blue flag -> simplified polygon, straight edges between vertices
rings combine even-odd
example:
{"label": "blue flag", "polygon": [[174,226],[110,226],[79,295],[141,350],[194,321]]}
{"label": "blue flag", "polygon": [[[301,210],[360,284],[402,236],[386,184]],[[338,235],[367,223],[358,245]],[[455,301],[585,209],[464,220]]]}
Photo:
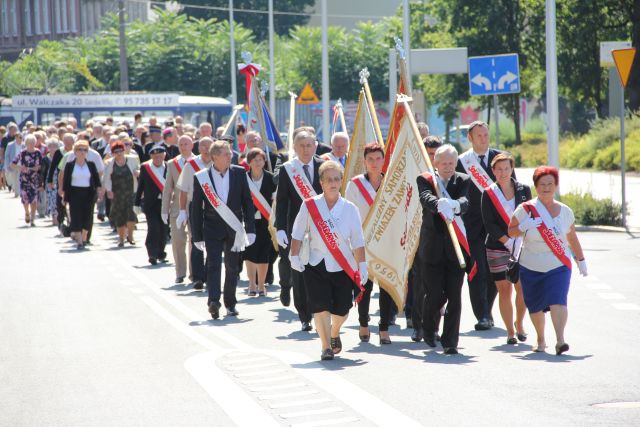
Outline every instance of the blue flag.
{"label": "blue flag", "polygon": [[263,99],[261,99],[261,103],[262,107],[265,124],[265,128],[264,130],[267,140],[265,143],[270,143],[275,146],[277,150],[284,149],[284,145],[277,130],[270,113]]}

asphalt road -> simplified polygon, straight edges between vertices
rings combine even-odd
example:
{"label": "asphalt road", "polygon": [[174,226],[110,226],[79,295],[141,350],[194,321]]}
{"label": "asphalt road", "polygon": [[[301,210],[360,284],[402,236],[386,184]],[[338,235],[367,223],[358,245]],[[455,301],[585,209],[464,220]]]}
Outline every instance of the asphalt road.
{"label": "asphalt road", "polygon": [[[161,425],[173,426],[288,425],[542,425],[640,424],[640,380],[638,331],[640,324],[640,240],[623,233],[580,232],[591,276],[573,278],[569,303],[570,316],[566,336],[572,348],[566,356],[532,353],[535,336],[528,318],[529,341],[508,347],[501,322],[490,332],[475,332],[465,284],[459,356],[443,356],[440,348],[429,351],[424,343],[412,343],[402,317],[391,331],[393,345],[380,348],[377,337],[377,292],[371,308],[372,343],[359,344],[355,310],[345,326],[343,353],[332,362],[319,362],[319,340],[316,334],[300,332],[295,312],[280,305],[277,285],[266,299],[246,297],[246,280],[238,288],[240,317],[212,321],[206,311],[206,293],[193,290],[189,285],[174,285],[173,265],[149,267],[143,246],[145,223],[137,232],[138,246],[118,250],[108,226],[97,224],[91,249],[77,253],[68,239],[60,238],[46,220],[38,220],[36,228],[24,228],[20,204],[4,192],[0,194],[0,248],[3,279],[0,294],[0,425],[14,426]],[[547,326],[548,344],[555,344],[550,320]]]}

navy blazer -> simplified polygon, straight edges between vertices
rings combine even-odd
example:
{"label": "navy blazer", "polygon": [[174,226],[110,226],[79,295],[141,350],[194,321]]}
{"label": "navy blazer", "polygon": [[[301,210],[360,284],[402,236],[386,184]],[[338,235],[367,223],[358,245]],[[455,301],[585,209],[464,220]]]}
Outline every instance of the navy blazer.
{"label": "navy blazer", "polygon": [[[285,230],[290,236],[294,222],[303,201],[297,192],[284,166],[279,169],[278,178],[278,187],[276,197],[276,215],[275,222],[276,230]],[[312,186],[317,194],[322,194],[322,189],[319,177],[319,166],[323,163],[322,159],[313,156],[313,167],[314,169]]]}
{"label": "navy blazer", "polygon": [[[145,214],[155,212],[161,212],[162,197],[162,193],[149,174],[143,164],[140,168],[140,172],[134,204],[136,206],[140,206],[143,198],[144,198],[144,203],[143,210]],[[163,162],[164,170],[164,176],[166,179],[167,170],[167,166],[166,162]]]}
{"label": "navy blazer", "polygon": [[[419,200],[423,209],[423,216],[421,229],[419,249],[420,253],[420,260],[428,264],[438,264],[444,261],[448,261],[457,264],[457,258],[446,223],[439,214],[437,208],[438,199],[433,185],[421,175],[416,179],[419,193]],[[468,175],[457,172],[448,182],[446,189],[450,197],[460,203],[460,215],[464,215],[468,210],[470,205],[467,196],[471,182]]]}
{"label": "navy blazer", "polygon": [[[483,221],[487,234],[485,242],[487,248],[492,249],[505,249],[504,245],[498,239],[508,234],[508,224],[505,224],[490,198],[487,192],[483,192],[481,199],[481,209]],[[518,182],[512,178],[511,180],[515,189],[515,205],[516,209],[522,203],[532,199],[532,194],[529,186]]]}
{"label": "navy blazer", "polygon": [[[191,214],[193,241],[197,242],[212,239],[222,240],[235,237],[235,232],[216,211],[204,194],[198,178],[194,176],[192,208]],[[255,210],[246,178],[246,171],[240,166],[231,165],[229,171],[229,190],[226,204],[244,225],[246,233],[255,233]],[[209,167],[207,172],[215,190],[215,184]]]}

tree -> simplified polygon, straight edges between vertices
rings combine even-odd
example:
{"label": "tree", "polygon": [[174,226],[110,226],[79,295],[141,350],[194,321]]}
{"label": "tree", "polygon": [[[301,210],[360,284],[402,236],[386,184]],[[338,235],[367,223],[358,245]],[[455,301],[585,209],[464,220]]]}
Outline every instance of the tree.
{"label": "tree", "polygon": [[[240,23],[246,28],[251,29],[258,40],[264,40],[268,38],[268,6],[266,0],[234,0],[234,20]],[[280,35],[287,35],[291,29],[297,25],[304,25],[309,21],[309,15],[304,15],[306,8],[315,5],[315,0],[274,0],[274,12],[284,12],[288,14],[274,14],[274,31]],[[228,0],[189,0],[188,4],[201,7],[184,7],[183,12],[192,17],[206,20],[213,19],[220,21],[229,21]],[[214,7],[220,9],[207,9],[207,7]]]}

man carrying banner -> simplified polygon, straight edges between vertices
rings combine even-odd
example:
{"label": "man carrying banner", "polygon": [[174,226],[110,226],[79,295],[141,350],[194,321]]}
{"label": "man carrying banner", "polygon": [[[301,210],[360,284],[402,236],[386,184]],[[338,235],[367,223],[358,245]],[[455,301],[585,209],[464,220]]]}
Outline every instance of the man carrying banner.
{"label": "man carrying banner", "polygon": [[188,237],[186,228],[184,223],[177,225],[177,218],[180,212],[180,205],[179,200],[181,191],[177,186],[178,179],[182,171],[193,156],[192,151],[193,141],[191,137],[187,135],[182,135],[178,141],[178,146],[180,155],[170,160],[167,165],[167,176],[162,197],[162,211],[161,215],[164,223],[170,226],[172,239],[171,240],[172,249],[176,273],[175,283],[179,284],[183,283],[187,273],[187,247]]}
{"label": "man carrying banner", "polygon": [[[342,181],[342,168],[337,162],[327,161],[319,169],[318,174],[323,194],[307,198],[302,205],[295,219],[291,235],[291,268],[304,275],[304,282],[307,287],[309,311],[313,313],[316,326],[321,340],[321,360],[330,360],[343,349],[340,336],[340,328],[345,321],[352,306],[352,288],[354,284],[359,288],[362,296],[364,289],[362,285],[368,281],[368,268],[365,259],[364,240],[358,208],[353,204],[340,196],[340,189]],[[306,235],[309,235],[309,260],[306,264],[300,257],[302,242]]]}
{"label": "man carrying banner", "polygon": [[487,262],[485,240],[487,234],[483,224],[481,208],[481,197],[483,192],[495,182],[495,176],[490,166],[493,158],[502,151],[489,148],[489,132],[488,125],[481,121],[474,121],[469,125],[468,138],[473,147],[461,154],[458,160],[457,171],[468,175],[472,184],[469,190],[469,197],[470,207],[463,217],[464,223],[467,230],[471,255],[477,266],[477,272],[474,278],[469,281],[469,290],[471,303],[474,314],[478,322],[475,326],[475,330],[488,330],[493,326],[492,307],[497,294],[497,288],[490,276]]}
{"label": "man carrying banner", "polygon": [[232,152],[230,145],[224,141],[214,141],[209,152],[212,159],[212,166],[195,174],[193,187],[192,220],[194,245],[203,252],[206,248],[208,258],[207,271],[208,309],[213,319],[219,319],[221,289],[221,256],[224,251],[225,278],[223,291],[224,295],[223,300],[228,316],[237,316],[236,303],[236,290],[240,253],[248,246],[254,243],[256,237],[255,233],[254,208],[244,169],[231,164]]}
{"label": "man carrying banner", "polygon": [[[364,152],[365,173],[356,176],[350,180],[346,187],[345,198],[358,208],[360,215],[360,219],[364,222],[368,215],[382,181],[383,177],[382,169],[384,162],[384,148],[378,143],[366,144]],[[391,317],[395,306],[389,293],[380,286],[379,306],[380,314],[379,329],[381,345],[391,344],[388,330]],[[370,335],[368,329],[370,297],[373,285],[372,280],[368,280],[364,286],[365,292],[358,306],[360,328],[359,333],[360,340],[368,343]],[[354,285],[354,295],[357,299],[361,290]]]}
{"label": "man carrying banner", "polygon": [[288,258],[289,253],[288,246],[294,222],[304,200],[313,197],[322,192],[318,172],[322,161],[314,155],[316,148],[315,135],[305,130],[296,133],[293,141],[296,158],[285,163],[279,172],[278,185],[276,200],[276,213],[275,224],[280,255],[279,270],[281,290],[280,299],[284,306],[290,306],[290,290],[293,286],[294,302],[300,320],[302,324],[301,329],[305,331],[311,331],[311,314],[307,305],[307,297],[303,275],[298,271],[292,271]]}
{"label": "man carrying banner", "polygon": [[194,176],[198,172],[209,167],[211,163],[209,150],[214,141],[209,137],[202,137],[199,144],[200,155],[196,157],[191,157],[188,162],[184,166],[176,185],[180,192],[179,200],[180,206],[180,211],[176,220],[176,225],[183,228],[186,223],[189,228],[191,244],[190,259],[193,288],[197,290],[203,290],[206,279],[205,260],[203,251],[195,247],[193,238],[192,225],[188,214],[191,210],[191,204],[193,193]]}
{"label": "man carrying banner", "polygon": [[[447,308],[444,318],[444,325],[441,341],[445,354],[457,354],[461,309],[461,291],[465,272],[460,266],[447,225],[448,222],[453,222],[455,217],[464,214],[470,206],[467,197],[470,184],[469,176],[455,171],[457,160],[457,152],[453,146],[446,144],[436,150],[434,167],[437,171],[435,176],[427,171],[416,178],[419,191],[419,199],[423,209],[423,219],[420,234],[420,257],[423,261],[422,271],[425,294],[422,321],[425,342],[431,347],[436,347],[436,331],[441,315],[440,310],[446,301]],[[461,246],[464,246],[464,230],[456,229]],[[440,189],[442,197],[437,197],[436,184]]]}
{"label": "man carrying banner", "polygon": [[347,154],[349,147],[349,135],[345,132],[337,132],[332,135],[331,139],[331,143],[332,151],[324,154],[320,157],[324,160],[332,160],[337,162],[344,168],[347,158]]}
{"label": "man carrying banner", "polygon": [[167,172],[167,167],[164,161],[166,152],[164,145],[156,145],[149,150],[150,160],[143,163],[140,172],[139,181],[135,199],[134,208],[137,215],[141,210],[140,206],[143,197],[144,199],[144,212],[147,223],[147,233],[145,244],[147,251],[150,265],[156,265],[158,261],[165,263],[167,255],[165,251],[166,241],[166,227],[161,217],[162,201],[162,195],[164,188]]}

